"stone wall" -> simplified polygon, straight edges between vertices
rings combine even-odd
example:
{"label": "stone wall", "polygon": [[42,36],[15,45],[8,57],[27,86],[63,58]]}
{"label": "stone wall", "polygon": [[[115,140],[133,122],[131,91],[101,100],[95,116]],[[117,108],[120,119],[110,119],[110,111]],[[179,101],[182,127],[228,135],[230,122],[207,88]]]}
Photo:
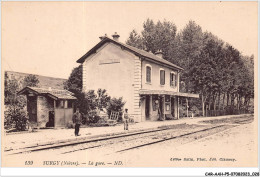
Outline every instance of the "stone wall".
{"label": "stone wall", "polygon": [[51,99],[46,97],[40,96],[38,96],[37,99],[37,119],[38,127],[46,127],[46,123],[49,121],[49,111],[54,111],[54,101]]}

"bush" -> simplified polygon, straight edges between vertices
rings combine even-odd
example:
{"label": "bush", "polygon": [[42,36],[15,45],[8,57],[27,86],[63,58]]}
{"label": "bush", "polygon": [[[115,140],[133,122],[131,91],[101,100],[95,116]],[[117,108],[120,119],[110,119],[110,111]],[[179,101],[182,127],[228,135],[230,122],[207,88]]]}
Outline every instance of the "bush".
{"label": "bush", "polygon": [[27,129],[28,121],[28,116],[26,111],[21,106],[17,105],[9,105],[8,104],[7,109],[5,112],[5,120],[4,125],[5,129],[15,128],[16,130],[21,131],[25,130]]}
{"label": "bush", "polygon": [[123,108],[125,104],[125,102],[124,102],[122,97],[118,98],[117,100],[117,98],[113,98],[109,101],[107,109],[108,117],[111,113],[111,111],[120,112],[119,117],[118,121],[119,119],[119,121],[122,120],[122,116]]}
{"label": "bush", "polygon": [[231,105],[225,107],[226,115],[233,115],[235,112],[235,107]]}
{"label": "bush", "polygon": [[96,110],[92,110],[90,111],[89,111],[88,115],[88,119],[87,123],[89,124],[90,123],[96,123],[100,120],[100,116],[97,115],[97,111]]}
{"label": "bush", "polygon": [[202,116],[200,114],[200,110],[196,107],[198,106],[192,106],[190,113],[190,115],[191,117],[193,112],[193,116],[195,117]]}
{"label": "bush", "polygon": [[186,117],[186,110],[185,106],[179,105],[179,117]]}

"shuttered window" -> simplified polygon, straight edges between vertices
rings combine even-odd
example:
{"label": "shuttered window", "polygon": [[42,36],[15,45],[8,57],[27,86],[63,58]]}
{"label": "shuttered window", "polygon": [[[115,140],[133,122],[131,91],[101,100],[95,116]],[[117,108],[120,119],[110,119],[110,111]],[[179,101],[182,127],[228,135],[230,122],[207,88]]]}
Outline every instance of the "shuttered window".
{"label": "shuttered window", "polygon": [[160,70],[160,83],[161,85],[165,85],[165,71],[164,70]]}
{"label": "shuttered window", "polygon": [[173,82],[174,74],[172,73],[170,73],[170,86],[173,86],[174,83]]}
{"label": "shuttered window", "polygon": [[151,83],[151,67],[150,66],[146,66],[146,81],[147,83]]}
{"label": "shuttered window", "polygon": [[174,78],[175,86],[176,88],[177,86],[177,75],[175,74],[174,76],[175,80]]}
{"label": "shuttered window", "polygon": [[170,86],[175,87],[177,86],[177,75],[173,73],[170,73]]}

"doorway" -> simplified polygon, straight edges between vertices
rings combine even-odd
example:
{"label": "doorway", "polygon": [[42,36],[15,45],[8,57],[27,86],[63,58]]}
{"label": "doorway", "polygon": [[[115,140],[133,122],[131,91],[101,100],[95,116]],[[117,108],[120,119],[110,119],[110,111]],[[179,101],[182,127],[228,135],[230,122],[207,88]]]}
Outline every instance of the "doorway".
{"label": "doorway", "polygon": [[150,96],[146,96],[145,99],[145,114],[146,120],[150,120]]}
{"label": "doorway", "polygon": [[55,116],[54,111],[49,111],[49,120],[46,125],[46,127],[54,127],[54,120]]}
{"label": "doorway", "polygon": [[28,96],[27,99],[28,99],[27,104],[27,109],[29,117],[29,122],[32,123],[37,123],[37,96]]}
{"label": "doorway", "polygon": [[174,99],[175,98],[171,97],[171,114],[174,118],[175,116],[175,110],[174,105],[175,107],[174,103],[175,105],[174,100]]}
{"label": "doorway", "polygon": [[164,104],[163,97],[159,96],[159,107],[158,111],[159,115],[159,119],[162,120],[163,118],[164,109],[162,108],[164,108],[163,105]]}

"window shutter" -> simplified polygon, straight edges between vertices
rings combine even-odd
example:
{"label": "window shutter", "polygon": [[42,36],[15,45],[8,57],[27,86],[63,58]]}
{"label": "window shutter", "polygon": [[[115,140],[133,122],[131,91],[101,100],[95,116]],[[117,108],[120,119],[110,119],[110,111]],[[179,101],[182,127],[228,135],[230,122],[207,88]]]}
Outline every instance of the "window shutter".
{"label": "window shutter", "polygon": [[173,86],[173,73],[170,73],[170,86]]}
{"label": "window shutter", "polygon": [[165,85],[165,71],[164,70],[160,70],[160,83],[161,85]]}
{"label": "window shutter", "polygon": [[175,73],[175,88],[177,85],[177,75]]}
{"label": "window shutter", "polygon": [[146,82],[150,83],[151,81],[151,67],[147,66],[146,69]]}
{"label": "window shutter", "polygon": [[163,85],[165,85],[165,71],[163,71]]}
{"label": "window shutter", "polygon": [[163,82],[162,79],[162,74],[163,70],[160,70],[160,84],[163,85],[162,82]]}
{"label": "window shutter", "polygon": [[175,74],[173,74],[173,77],[172,84],[175,88],[175,81],[176,77],[175,79]]}

